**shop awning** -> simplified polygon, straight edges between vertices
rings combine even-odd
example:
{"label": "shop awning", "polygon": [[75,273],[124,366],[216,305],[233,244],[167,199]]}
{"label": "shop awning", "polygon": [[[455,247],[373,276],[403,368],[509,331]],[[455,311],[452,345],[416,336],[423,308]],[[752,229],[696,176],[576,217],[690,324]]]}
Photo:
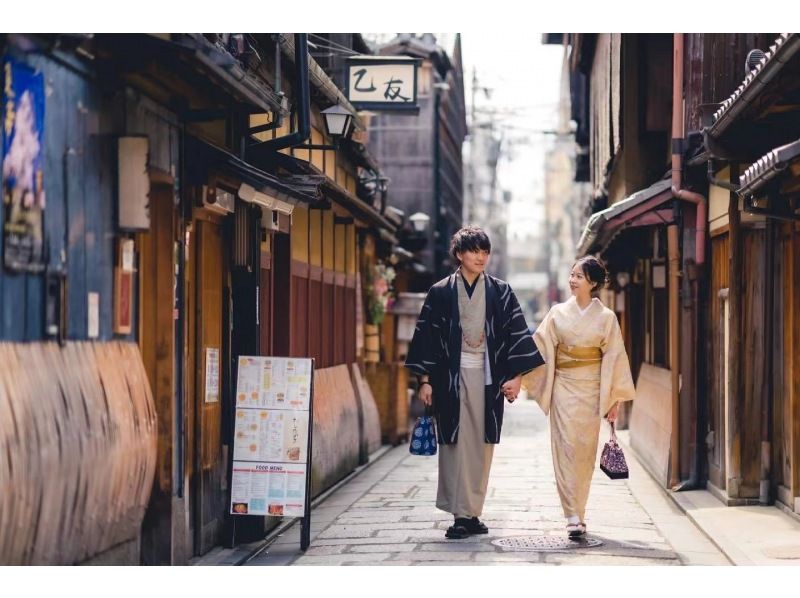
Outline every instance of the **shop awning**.
{"label": "shop awning", "polygon": [[671,212],[656,209],[662,204],[672,198],[671,181],[667,179],[658,182],[629,196],[606,209],[591,215],[577,245],[577,257],[598,251],[602,251],[621,230],[634,226],[665,224],[671,221]]}
{"label": "shop awning", "polygon": [[185,153],[189,156],[190,180],[197,184],[205,182],[209,170],[216,170],[233,174],[242,182],[279,200],[294,204],[300,201],[307,203],[315,203],[322,197],[321,186],[324,177],[294,176],[278,176],[259,169],[224,149],[191,136],[187,136]]}
{"label": "shop awning", "polygon": [[345,208],[356,217],[380,229],[382,238],[394,244],[399,243],[394,234],[398,228],[371,205],[359,198],[354,194],[331,179],[311,163],[282,153],[276,153],[274,158],[276,164],[286,168],[289,172],[299,175],[308,175],[323,178],[319,189],[323,195]]}

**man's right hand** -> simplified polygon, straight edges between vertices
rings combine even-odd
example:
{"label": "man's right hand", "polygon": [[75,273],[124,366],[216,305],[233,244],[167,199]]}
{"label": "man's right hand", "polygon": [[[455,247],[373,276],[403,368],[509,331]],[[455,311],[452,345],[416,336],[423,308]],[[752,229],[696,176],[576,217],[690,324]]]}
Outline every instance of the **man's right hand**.
{"label": "man's right hand", "polygon": [[432,402],[432,388],[431,384],[426,382],[421,384],[419,390],[419,397],[425,406],[431,406]]}

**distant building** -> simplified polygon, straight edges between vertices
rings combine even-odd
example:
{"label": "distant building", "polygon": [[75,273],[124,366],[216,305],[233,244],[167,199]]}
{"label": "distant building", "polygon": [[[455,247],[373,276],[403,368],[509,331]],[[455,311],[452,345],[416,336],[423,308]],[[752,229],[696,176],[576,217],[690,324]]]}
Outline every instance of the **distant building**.
{"label": "distant building", "polygon": [[463,197],[462,146],[466,133],[466,123],[460,37],[457,35],[452,57],[438,44],[433,34],[426,33],[419,36],[412,34],[400,34],[376,52],[382,55],[406,55],[423,59],[418,76],[418,93],[419,113],[415,115],[385,112],[375,115],[370,123],[369,146],[371,152],[382,166],[382,172],[391,179],[388,195],[391,204],[404,211],[407,217],[421,211],[430,217],[430,223],[424,234],[427,240],[423,247],[415,246],[415,256],[421,265],[420,271],[412,282],[415,287],[408,290],[422,290],[451,271],[453,266],[448,250],[450,236],[462,226]]}
{"label": "distant building", "polygon": [[558,119],[555,140],[545,155],[545,241],[542,245],[548,255],[548,299],[550,303],[562,301],[569,297],[568,279],[571,266],[575,260],[577,244],[585,221],[585,199],[590,193],[589,183],[580,181],[575,174],[578,160],[578,148],[571,132],[571,121],[572,105],[570,93],[570,78],[569,57],[565,47],[559,98]]}
{"label": "distant building", "polygon": [[498,137],[492,122],[482,122],[475,120],[474,113],[469,134],[469,140],[465,149],[465,163],[464,222],[481,225],[487,232],[492,242],[492,254],[491,271],[493,275],[504,279],[508,276],[507,205],[511,198],[510,192],[504,191],[498,186],[497,167],[502,150],[502,139]]}

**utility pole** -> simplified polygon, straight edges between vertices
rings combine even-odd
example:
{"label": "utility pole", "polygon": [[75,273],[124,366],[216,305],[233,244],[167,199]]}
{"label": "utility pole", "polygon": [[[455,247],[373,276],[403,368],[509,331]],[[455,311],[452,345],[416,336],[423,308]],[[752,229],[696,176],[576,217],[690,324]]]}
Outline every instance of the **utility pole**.
{"label": "utility pole", "polygon": [[476,116],[476,112],[475,108],[476,104],[476,93],[478,80],[477,77],[477,70],[475,66],[473,66],[472,86],[471,93],[471,112],[470,129],[474,128],[475,124]]}
{"label": "utility pole", "polygon": [[462,217],[466,223],[473,222],[475,217],[476,179],[476,162],[475,158],[476,150],[476,93],[478,80],[477,77],[477,69],[473,65],[472,74],[472,80],[469,130],[470,140],[469,163],[469,179],[468,183],[469,195],[465,204],[465,209]]}

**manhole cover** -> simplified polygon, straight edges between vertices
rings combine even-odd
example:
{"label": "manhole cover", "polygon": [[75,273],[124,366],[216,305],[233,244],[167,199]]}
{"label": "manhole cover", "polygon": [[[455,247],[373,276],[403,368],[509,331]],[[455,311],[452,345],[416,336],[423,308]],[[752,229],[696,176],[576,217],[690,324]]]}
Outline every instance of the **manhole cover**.
{"label": "manhole cover", "polygon": [[493,540],[492,544],[509,551],[520,551],[543,552],[558,551],[581,548],[591,548],[603,545],[601,540],[590,537],[586,537],[576,540],[572,540],[566,537],[552,536],[520,536]]}

